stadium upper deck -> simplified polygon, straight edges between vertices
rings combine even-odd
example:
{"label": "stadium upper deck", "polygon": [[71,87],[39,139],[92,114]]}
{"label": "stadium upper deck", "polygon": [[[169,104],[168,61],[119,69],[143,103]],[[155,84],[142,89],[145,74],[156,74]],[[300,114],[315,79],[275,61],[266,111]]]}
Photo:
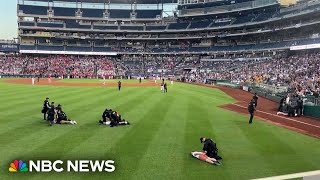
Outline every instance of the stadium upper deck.
{"label": "stadium upper deck", "polygon": [[47,2],[19,1],[18,6],[20,48],[22,53],[64,53],[79,54],[78,52],[89,54],[146,53],[217,53],[221,52],[226,53],[244,51],[285,50],[297,45],[314,44],[319,42],[317,33],[320,28],[320,2],[310,2],[287,8],[281,9],[279,3],[275,0],[241,0],[233,1],[227,0],[225,1],[215,1],[203,3],[191,3],[195,1],[181,1],[177,4],[177,11],[173,12],[174,16],[168,17],[168,6],[162,2],[157,4],[139,4],[135,3],[127,4],[101,3],[71,3],[63,4],[53,1]]}

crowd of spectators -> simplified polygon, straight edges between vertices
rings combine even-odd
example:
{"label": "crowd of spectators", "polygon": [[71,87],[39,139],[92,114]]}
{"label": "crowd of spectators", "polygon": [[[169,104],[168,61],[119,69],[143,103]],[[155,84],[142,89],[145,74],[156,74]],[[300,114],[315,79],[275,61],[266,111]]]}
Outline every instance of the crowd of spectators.
{"label": "crowd of spectators", "polygon": [[188,81],[204,83],[209,79],[216,80],[227,80],[241,84],[251,82],[260,83],[277,86],[287,86],[295,89],[298,94],[310,94],[319,93],[320,87],[320,66],[318,62],[320,58],[320,53],[301,55],[278,58],[260,58],[262,59],[253,58],[245,59],[245,58],[229,60],[211,60],[206,57],[188,55],[182,56],[130,55],[125,55],[120,59],[115,57],[99,56],[50,55],[48,56],[18,55],[0,56],[0,75],[8,75],[31,75],[36,76],[40,75],[45,76],[49,75],[55,77],[68,76],[74,78],[88,78],[114,76],[121,71],[121,75],[132,76],[159,77],[168,76]]}
{"label": "crowd of spectators", "polygon": [[320,90],[320,63],[319,65],[320,54],[307,54],[309,55],[290,56],[290,57],[253,60],[209,61],[201,61],[196,65],[198,70],[185,72],[182,76],[190,81],[204,82],[208,79],[219,80],[229,80],[235,83],[241,84],[251,82],[259,83],[277,86],[287,86],[295,90],[298,94],[302,95],[318,93]]}
{"label": "crowd of spectators", "polygon": [[114,65],[112,59],[109,57],[78,56],[55,55],[45,56],[17,56],[11,55],[9,56],[1,56],[0,59],[1,64],[0,71],[1,75],[20,75],[43,76],[62,77],[85,78],[93,78],[97,76],[114,76]]}

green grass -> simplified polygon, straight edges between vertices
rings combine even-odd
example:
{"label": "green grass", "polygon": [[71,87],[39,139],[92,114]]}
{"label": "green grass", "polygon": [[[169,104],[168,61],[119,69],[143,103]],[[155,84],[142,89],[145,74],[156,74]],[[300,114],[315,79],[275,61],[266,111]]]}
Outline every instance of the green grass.
{"label": "green grass", "polygon": [[[92,83],[102,83],[103,81],[103,79],[64,79],[59,81],[64,82],[75,82]],[[133,79],[129,80],[125,79],[106,79],[106,83],[118,83],[118,81],[121,81],[123,83],[139,83],[139,80],[137,79]],[[153,80],[142,80],[141,83],[147,83],[154,82]],[[157,81],[160,82],[160,80]]]}
{"label": "green grass", "polygon": [[[219,105],[235,102],[231,97],[216,89],[176,83],[169,87],[169,94],[161,94],[158,87],[137,87],[123,88],[119,93],[116,88],[96,87],[60,87],[21,85],[7,84],[0,82],[0,179],[83,179],[200,179],[221,179],[226,180],[258,178],[320,169],[320,140],[303,135],[260,121],[256,121],[250,127],[247,123],[248,117],[240,114],[219,108]],[[116,163],[116,171],[112,173],[21,173],[12,174],[8,172],[9,164],[14,159],[28,160],[33,159],[114,159]],[[69,117],[78,121],[78,126],[57,125],[50,128],[42,118],[41,110],[43,100],[48,95],[51,100],[62,104]],[[207,164],[191,157],[190,151],[203,149],[198,140],[200,136],[207,136],[216,140],[223,159],[223,165],[218,167]],[[106,107],[118,110],[124,118],[130,121],[133,125],[113,128],[96,125],[102,112]]]}

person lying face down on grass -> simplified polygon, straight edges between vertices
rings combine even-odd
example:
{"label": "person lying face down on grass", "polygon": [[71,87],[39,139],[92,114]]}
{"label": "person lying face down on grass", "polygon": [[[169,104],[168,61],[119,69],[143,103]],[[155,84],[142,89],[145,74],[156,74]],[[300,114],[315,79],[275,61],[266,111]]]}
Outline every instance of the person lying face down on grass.
{"label": "person lying face down on grass", "polygon": [[195,151],[191,152],[191,155],[196,158],[202,161],[204,161],[213,165],[221,165],[221,163],[217,160],[215,158],[211,158],[206,155],[206,153],[202,152],[198,152]]}
{"label": "person lying face down on grass", "polygon": [[100,119],[99,122],[101,125],[110,125],[108,126],[112,127],[120,125],[130,125],[130,123],[124,119],[122,119],[120,114],[117,112],[110,109],[107,109],[103,112],[102,117],[102,122]]}
{"label": "person lying face down on grass", "polygon": [[69,124],[73,125],[77,124],[77,122],[73,120],[69,119],[64,111],[62,111],[62,108],[60,104],[59,104],[57,108],[56,109],[57,113],[56,113],[57,115],[56,122],[54,123],[59,124]]}

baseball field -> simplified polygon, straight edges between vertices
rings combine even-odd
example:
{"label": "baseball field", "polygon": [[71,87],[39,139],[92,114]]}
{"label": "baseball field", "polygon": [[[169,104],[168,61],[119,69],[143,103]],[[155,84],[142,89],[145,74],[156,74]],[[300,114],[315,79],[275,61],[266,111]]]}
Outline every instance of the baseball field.
{"label": "baseball field", "polygon": [[[118,81],[107,80],[106,85],[101,85],[101,81],[95,80],[65,80],[55,86],[46,83],[34,86],[29,83],[8,83],[5,79],[1,79],[0,87],[0,179],[88,179],[216,179],[227,180],[250,179],[309,171],[320,169],[320,140],[255,118],[253,125],[248,125],[248,115],[236,113],[220,107],[237,101],[218,89],[187,84],[177,83],[168,86],[168,93],[160,93],[159,85],[147,86],[153,82],[142,81],[143,86],[135,85],[138,80],[123,81],[123,87],[120,92],[114,86]],[[115,161],[116,169],[114,173],[66,173],[29,173],[12,173],[8,171],[10,163],[16,159],[27,160],[79,160],[85,159],[94,160],[107,160],[111,159]],[[49,127],[47,122],[43,120],[41,112],[43,100],[48,97],[57,104],[61,104],[64,110],[70,118],[77,121],[78,125],[56,125]],[[199,140],[200,136],[209,137],[215,140],[223,160],[221,166],[215,166],[199,161],[190,155],[190,151],[199,151],[203,148]],[[118,111],[132,125],[112,128],[107,126],[97,125],[105,108],[111,108]],[[75,86],[66,85],[74,82]],[[93,86],[80,86],[89,84]]]}

